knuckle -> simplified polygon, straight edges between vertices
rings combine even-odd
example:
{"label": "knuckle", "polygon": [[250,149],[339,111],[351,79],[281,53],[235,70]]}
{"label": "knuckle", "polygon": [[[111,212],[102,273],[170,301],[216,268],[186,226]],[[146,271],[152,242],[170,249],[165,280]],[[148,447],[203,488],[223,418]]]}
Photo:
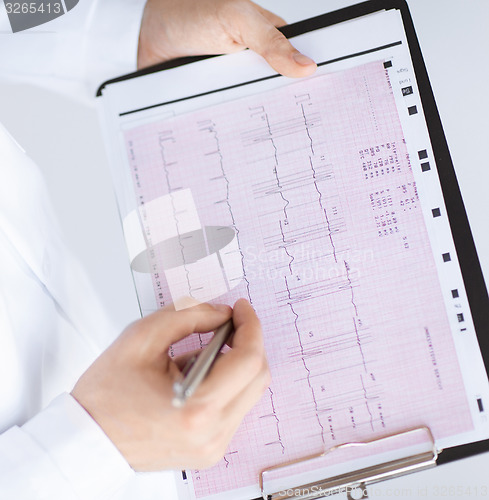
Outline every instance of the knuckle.
{"label": "knuckle", "polygon": [[282,33],[272,26],[271,26],[268,34],[267,35],[267,43],[263,50],[262,54],[266,59],[276,57],[278,49],[284,50],[288,48],[289,43]]}
{"label": "knuckle", "polygon": [[186,407],[182,410],[181,417],[181,423],[184,430],[188,435],[194,436],[204,436],[215,420],[214,411],[212,405],[208,404],[198,404]]}
{"label": "knuckle", "polygon": [[169,321],[171,313],[169,312],[162,312],[158,311],[148,316],[136,321],[129,326],[128,329],[135,338],[141,341],[145,340],[156,332],[162,331],[166,330],[171,322]]}
{"label": "knuckle", "polygon": [[194,313],[196,311],[206,313],[215,311],[215,307],[209,303],[204,302],[206,303],[199,303],[198,305],[194,305],[192,309],[187,309],[186,312]]}
{"label": "knuckle", "polygon": [[141,335],[141,331],[144,331],[145,327],[144,319],[142,319],[134,321],[127,326],[123,332],[119,337],[119,339],[124,338],[124,339],[137,337]]}
{"label": "knuckle", "polygon": [[221,17],[232,22],[235,19],[236,15],[243,15],[249,12],[250,6],[249,1],[245,0],[226,0],[220,2],[217,12]]}
{"label": "knuckle", "polygon": [[223,457],[225,452],[225,448],[219,443],[217,443],[215,439],[213,439],[199,445],[196,450],[199,460],[203,463],[203,467],[207,468],[213,466]]}
{"label": "knuckle", "polygon": [[181,423],[184,430],[188,435],[192,435],[197,434],[205,427],[206,421],[202,412],[199,408],[193,408],[191,409],[186,409],[182,412],[181,419]]}

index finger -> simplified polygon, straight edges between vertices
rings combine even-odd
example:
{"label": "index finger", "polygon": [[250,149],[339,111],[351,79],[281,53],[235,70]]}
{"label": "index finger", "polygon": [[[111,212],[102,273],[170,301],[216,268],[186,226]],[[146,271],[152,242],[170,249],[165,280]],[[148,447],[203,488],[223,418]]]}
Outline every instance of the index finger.
{"label": "index finger", "polygon": [[193,333],[205,333],[213,330],[229,319],[231,315],[231,307],[220,304],[214,305],[203,303],[193,307],[177,311],[169,309],[161,309],[134,323],[129,330],[137,335],[140,341],[139,348],[145,360],[149,361],[160,358],[162,353],[166,353],[169,346]]}
{"label": "index finger", "polygon": [[248,301],[241,299],[233,307],[233,320],[235,331],[231,342],[232,350],[219,357],[207,377],[196,392],[201,397],[209,397],[220,407],[226,406],[236,395],[244,390],[252,381],[266,370],[267,366],[261,326],[258,318]]}

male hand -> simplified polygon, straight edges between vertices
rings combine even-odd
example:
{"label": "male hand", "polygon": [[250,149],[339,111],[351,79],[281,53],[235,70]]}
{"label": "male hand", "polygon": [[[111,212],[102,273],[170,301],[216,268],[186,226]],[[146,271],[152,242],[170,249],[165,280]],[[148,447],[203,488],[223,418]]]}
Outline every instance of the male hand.
{"label": "male hand", "polygon": [[[79,380],[72,392],[73,397],[87,410],[136,471],[148,471],[170,469],[201,469],[215,464],[224,454],[228,444],[243,418],[260,398],[270,381],[259,321],[249,303],[241,298],[233,308],[204,304],[180,311],[161,310],[130,325],[116,341],[102,354]],[[215,329],[232,316],[235,329],[230,345],[232,349],[219,357],[206,378],[182,408],[172,407],[173,384],[188,356],[171,359],[167,353],[170,345],[194,332],[204,333]]]}
{"label": "male hand", "polygon": [[245,48],[249,48],[263,56],[273,69],[287,77],[303,77],[311,75],[316,69],[316,64],[311,59],[297,51],[290,43],[275,27],[287,24],[284,20],[249,0],[147,0],[141,26],[137,67],[141,68],[179,57],[197,55],[231,53]]}

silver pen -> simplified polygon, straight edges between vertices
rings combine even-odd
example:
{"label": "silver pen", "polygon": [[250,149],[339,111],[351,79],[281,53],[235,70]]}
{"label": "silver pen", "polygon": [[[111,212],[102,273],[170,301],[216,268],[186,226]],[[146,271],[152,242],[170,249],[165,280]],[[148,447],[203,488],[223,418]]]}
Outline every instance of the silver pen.
{"label": "silver pen", "polygon": [[182,372],[181,379],[174,382],[173,387],[174,396],[172,402],[173,406],[178,407],[182,407],[188,398],[192,395],[208,373],[222,348],[233,332],[234,327],[231,319],[216,329],[213,337],[206,347],[201,352],[190,359]]}

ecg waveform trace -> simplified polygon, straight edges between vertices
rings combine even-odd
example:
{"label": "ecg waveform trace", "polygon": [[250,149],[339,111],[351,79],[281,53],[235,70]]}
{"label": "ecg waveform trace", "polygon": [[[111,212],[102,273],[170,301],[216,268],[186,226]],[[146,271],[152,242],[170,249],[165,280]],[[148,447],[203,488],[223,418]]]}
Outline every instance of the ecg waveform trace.
{"label": "ecg waveform trace", "polygon": [[[272,376],[271,386],[240,427],[222,461],[210,470],[192,472],[196,498],[247,487],[256,492],[259,472],[266,467],[316,453],[342,442],[364,440],[420,425],[429,425],[437,438],[472,429],[472,422],[457,361],[433,256],[388,75],[381,61],[312,79],[165,120],[140,125],[124,133],[138,204],[190,187],[203,224],[230,226],[236,232],[243,272],[242,283],[220,299],[232,305],[239,296],[248,297],[261,319]],[[172,347],[175,356],[205,344],[203,336],[191,337]],[[169,290],[159,275],[152,279],[159,304],[170,301]],[[435,350],[437,367],[432,367]]]}

